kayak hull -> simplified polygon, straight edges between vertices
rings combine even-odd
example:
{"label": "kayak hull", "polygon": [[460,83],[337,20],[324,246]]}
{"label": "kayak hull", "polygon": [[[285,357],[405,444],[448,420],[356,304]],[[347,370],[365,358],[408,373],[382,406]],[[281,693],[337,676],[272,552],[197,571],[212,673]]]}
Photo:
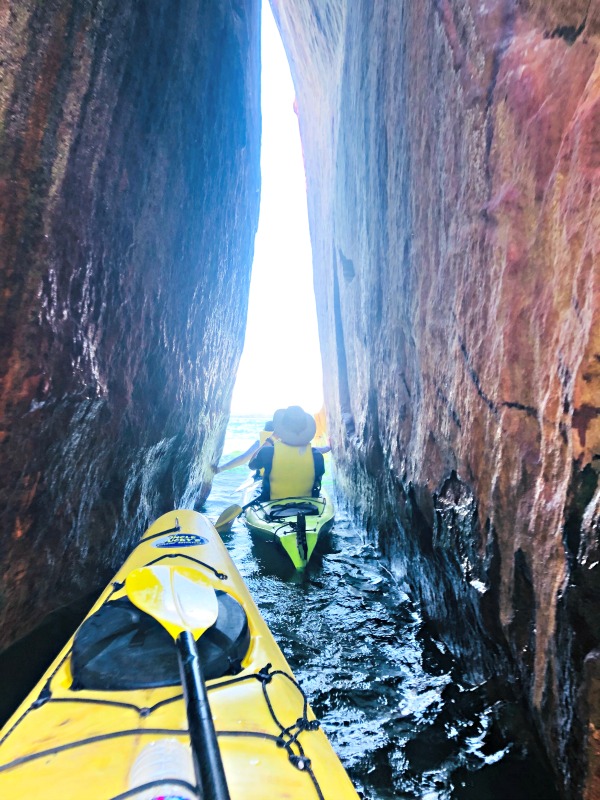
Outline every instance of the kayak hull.
{"label": "kayak hull", "polygon": [[[308,497],[288,498],[265,502],[259,502],[247,508],[244,513],[245,523],[251,533],[262,541],[274,543],[278,549],[293,565],[298,570],[305,569],[319,543],[323,541],[333,526],[335,510],[332,502],[324,491],[318,498]],[[304,517],[304,522],[299,525],[298,516]]]}
{"label": "kayak hull", "polygon": [[[284,658],[212,524],[202,515],[186,509],[163,515],[148,530],[91,611],[74,638],[65,647],[38,684],[0,732],[0,797],[36,797],[59,800],[110,800],[131,792],[132,771],[148,746],[168,742],[189,745],[188,724],[181,685],[165,685],[125,690],[90,689],[77,685],[73,656],[85,625],[89,629],[111,603],[125,603],[125,577],[135,569],[158,562],[196,568],[222,597],[242,608],[248,623],[248,649],[229,674],[207,681],[207,689],[231,800],[261,800],[265,797],[304,800],[315,798],[354,800],[358,797],[347,775],[311,711]],[[189,779],[176,771],[170,778],[183,788]],[[136,648],[135,628],[129,646]]]}

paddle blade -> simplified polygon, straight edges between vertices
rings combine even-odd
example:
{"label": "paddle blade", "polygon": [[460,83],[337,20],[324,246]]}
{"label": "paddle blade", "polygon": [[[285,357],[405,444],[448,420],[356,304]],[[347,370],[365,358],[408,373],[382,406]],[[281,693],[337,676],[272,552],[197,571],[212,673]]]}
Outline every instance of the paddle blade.
{"label": "paddle blade", "polygon": [[196,639],[215,623],[218,615],[218,603],[214,588],[199,570],[189,567],[157,565],[143,567],[133,571],[126,577],[126,592],[132,603],[161,623],[175,639],[183,631],[190,631]]}
{"label": "paddle blade", "polygon": [[243,483],[234,490],[237,493],[245,491],[253,486],[257,478],[255,474],[251,474]]}
{"label": "paddle blade", "polygon": [[240,505],[232,505],[222,512],[215,523],[215,527],[219,533],[229,530],[232,524],[238,516],[242,513],[243,509]]}

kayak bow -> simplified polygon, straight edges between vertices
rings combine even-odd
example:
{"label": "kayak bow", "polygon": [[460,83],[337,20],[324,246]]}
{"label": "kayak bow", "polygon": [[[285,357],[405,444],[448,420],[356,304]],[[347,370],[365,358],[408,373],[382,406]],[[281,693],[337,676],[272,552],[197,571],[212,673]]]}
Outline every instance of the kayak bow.
{"label": "kayak bow", "polygon": [[[220,754],[231,800],[283,800],[358,800],[354,789],[212,524],[202,515],[186,509],[165,514],[150,527],[65,648],[0,733],[0,797],[28,797],[49,800],[122,800],[126,798],[197,797],[186,709],[181,686],[176,650],[171,633],[185,628],[196,635]],[[177,574],[200,585],[189,596],[208,598],[212,610],[217,596],[218,620],[204,632],[202,617],[195,624],[194,608],[183,609],[182,590],[176,591],[178,627],[168,633],[163,626],[169,617],[170,590],[152,601],[139,599],[155,575],[141,572],[144,582],[128,585],[132,596],[149,615],[128,600],[125,581],[135,571],[161,563],[177,567]],[[171,753],[161,768],[157,755]]]}

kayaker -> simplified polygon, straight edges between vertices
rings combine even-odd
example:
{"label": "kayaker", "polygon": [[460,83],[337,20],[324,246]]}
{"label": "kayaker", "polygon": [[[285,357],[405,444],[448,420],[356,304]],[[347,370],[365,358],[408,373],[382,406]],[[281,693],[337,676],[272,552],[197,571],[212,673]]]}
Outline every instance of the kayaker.
{"label": "kayaker", "polygon": [[321,480],[325,470],[323,455],[317,448],[311,448],[310,443],[316,433],[316,424],[314,418],[299,406],[291,406],[286,409],[276,411],[273,418],[274,433],[277,438],[273,440],[272,446],[261,447],[249,463],[250,469],[264,469],[261,499],[270,500],[288,497],[319,496]]}
{"label": "kayaker", "polygon": [[240,466],[248,462],[257,452],[263,445],[271,443],[271,438],[273,435],[273,421],[269,420],[264,425],[263,429],[259,433],[259,437],[245,452],[225,463],[214,467],[215,474]]}

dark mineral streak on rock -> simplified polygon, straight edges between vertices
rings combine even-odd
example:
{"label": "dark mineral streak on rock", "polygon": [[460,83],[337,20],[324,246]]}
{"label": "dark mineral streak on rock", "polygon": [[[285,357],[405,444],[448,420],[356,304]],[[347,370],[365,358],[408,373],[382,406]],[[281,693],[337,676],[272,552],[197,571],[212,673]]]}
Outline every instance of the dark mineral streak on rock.
{"label": "dark mineral streak on rock", "polygon": [[501,671],[518,676],[564,793],[571,798],[600,796],[600,753],[598,672],[600,587],[598,466],[600,462],[600,238],[600,3],[596,0],[425,0],[421,2],[325,0],[271,0],[293,69],[305,163],[328,413],[338,475],[356,513],[365,517],[400,577],[413,585],[426,614],[475,677]]}
{"label": "dark mineral streak on rock", "polygon": [[50,610],[105,582],[150,518],[179,504],[202,505],[223,440],[234,376],[241,351],[259,199],[259,3],[214,2],[138,3],[109,0],[49,0],[41,3],[13,0],[0,3],[0,261],[2,269],[0,300],[0,509],[2,526],[0,619],[1,647],[23,633]]}

